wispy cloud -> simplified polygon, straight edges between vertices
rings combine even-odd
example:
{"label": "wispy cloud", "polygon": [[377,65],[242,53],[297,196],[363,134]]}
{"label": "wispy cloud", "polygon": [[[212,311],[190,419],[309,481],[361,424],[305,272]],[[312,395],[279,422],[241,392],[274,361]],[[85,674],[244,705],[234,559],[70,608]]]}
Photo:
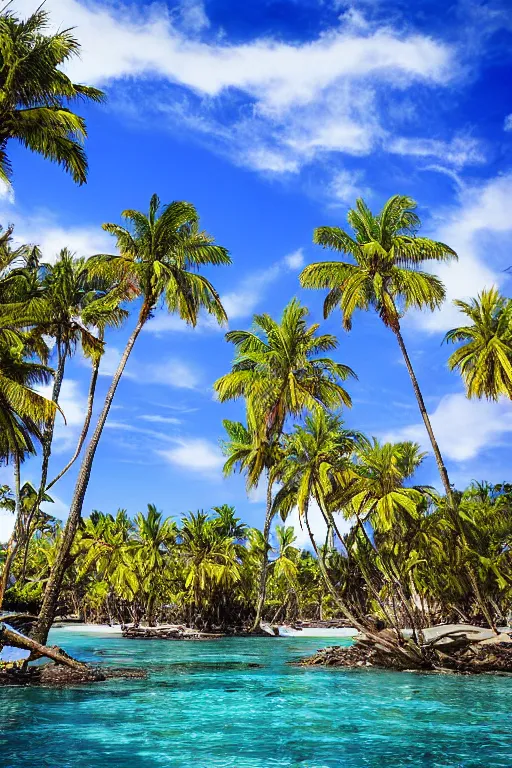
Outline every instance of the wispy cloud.
{"label": "wispy cloud", "polygon": [[139,417],[142,419],[149,422],[156,423],[168,424],[172,424],[176,425],[181,423],[180,419],[174,417],[170,417],[154,414],[145,414]]}
{"label": "wispy cloud", "polygon": [[[377,147],[385,150],[387,137],[394,134],[379,101],[380,88],[399,93],[410,87],[442,87],[457,75],[457,59],[452,47],[425,34],[407,33],[387,23],[370,21],[354,8],[341,16],[338,24],[315,38],[293,43],[267,37],[232,43],[212,28],[201,0],[182,0],[177,10],[171,12],[163,5],[115,5],[73,0],[48,0],[47,5],[61,26],[73,25],[82,45],[81,58],[68,63],[68,73],[78,81],[102,85],[130,83],[130,88],[118,96],[120,105],[133,114],[138,112],[141,100],[133,97],[132,81],[139,79],[146,89],[144,120],[150,108],[159,112],[162,119],[190,129],[217,150],[229,155],[235,162],[266,173],[295,173],[304,165],[327,153],[339,152],[357,156],[367,154]],[[16,0],[20,9],[28,13],[34,9],[30,0]],[[150,90],[150,79],[159,81],[153,95]]]}
{"label": "wispy cloud", "polygon": [[[55,423],[53,453],[61,453],[74,446],[84,421],[87,405],[87,400],[78,381],[70,378],[65,378],[62,383],[59,401],[59,405],[65,417],[65,423],[62,414],[57,412]],[[45,397],[51,400],[53,383],[36,388]]]}
{"label": "wispy cloud", "polygon": [[202,438],[184,438],[176,441],[176,446],[172,448],[157,451],[157,453],[169,463],[192,473],[210,478],[220,478],[222,468],[224,461],[220,448],[210,441]]}
{"label": "wispy cloud", "polygon": [[436,158],[459,169],[466,165],[480,164],[486,161],[485,154],[480,142],[472,137],[459,136],[449,141],[430,138],[398,138],[388,143],[388,151],[395,154],[426,158]]}
{"label": "wispy cloud", "polygon": [[[155,384],[174,387],[174,388],[195,390],[200,387],[202,380],[202,374],[197,367],[178,358],[169,358],[159,363],[142,364],[136,358],[131,357],[123,374],[124,378],[140,384]],[[107,343],[100,365],[99,375],[110,377],[115,373],[121,358],[121,350]],[[86,359],[82,358],[83,365],[90,365]]]}

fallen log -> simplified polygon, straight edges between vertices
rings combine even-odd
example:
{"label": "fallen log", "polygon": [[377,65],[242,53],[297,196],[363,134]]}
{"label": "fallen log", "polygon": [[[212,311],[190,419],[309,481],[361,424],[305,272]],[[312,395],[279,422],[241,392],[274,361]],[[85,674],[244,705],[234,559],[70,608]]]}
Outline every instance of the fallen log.
{"label": "fallen log", "polygon": [[2,622],[0,622],[0,648],[5,645],[29,651],[31,654],[30,659],[47,658],[57,663],[71,668],[77,670],[82,671],[87,669],[87,665],[73,658],[60,648],[56,646],[51,647],[43,645],[32,639],[10,628]]}

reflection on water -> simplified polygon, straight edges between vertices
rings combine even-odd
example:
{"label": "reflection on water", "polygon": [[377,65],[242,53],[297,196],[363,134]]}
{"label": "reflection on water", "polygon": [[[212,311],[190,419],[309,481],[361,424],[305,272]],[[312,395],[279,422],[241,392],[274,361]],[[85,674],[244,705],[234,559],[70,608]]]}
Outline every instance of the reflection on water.
{"label": "reflection on water", "polygon": [[512,680],[508,678],[422,675],[405,673],[295,668],[285,662],[313,652],[323,644],[318,638],[251,639],[235,638],[197,643],[124,640],[116,636],[102,637],[58,630],[50,638],[82,658],[113,666],[144,666],[149,672],[148,680],[113,680],[100,684],[65,690],[43,689],[0,689],[0,768],[151,767],[198,768],[434,768],[512,768]]}

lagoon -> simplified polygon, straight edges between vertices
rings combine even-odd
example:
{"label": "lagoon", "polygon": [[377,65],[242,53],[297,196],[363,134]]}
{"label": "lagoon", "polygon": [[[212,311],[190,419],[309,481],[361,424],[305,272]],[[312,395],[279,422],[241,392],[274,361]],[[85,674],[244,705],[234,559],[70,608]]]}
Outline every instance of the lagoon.
{"label": "lagoon", "polygon": [[147,680],[117,680],[69,689],[0,689],[0,768],[105,768],[151,768],[165,765],[174,768],[373,768],[510,768],[512,761],[512,678],[493,676],[472,677],[363,670],[352,671],[293,667],[286,662],[308,655],[326,643],[324,639],[308,637],[270,638],[232,638],[200,642],[130,641],[113,634],[91,633],[54,629],[50,639],[84,660],[115,666],[142,666],[150,673]]}

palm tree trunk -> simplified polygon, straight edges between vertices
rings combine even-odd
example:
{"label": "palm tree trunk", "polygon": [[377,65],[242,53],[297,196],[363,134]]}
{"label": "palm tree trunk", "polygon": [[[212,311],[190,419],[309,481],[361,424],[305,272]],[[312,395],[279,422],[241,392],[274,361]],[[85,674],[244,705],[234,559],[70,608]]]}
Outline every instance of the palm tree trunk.
{"label": "palm tree trunk", "polygon": [[[77,459],[83,447],[89,428],[92,416],[94,401],[96,386],[98,378],[101,358],[99,358],[93,362],[89,388],[86,415],[82,429],[74,454],[66,465],[46,487],[46,492],[63,477],[63,475],[67,472]],[[103,340],[103,334],[100,334],[100,340]]]}
{"label": "palm tree trunk", "polygon": [[[20,542],[24,548],[22,573],[20,578],[25,579],[26,565],[29,546],[32,535],[32,522],[39,510],[41,502],[46,490],[46,484],[55,426],[56,412],[51,418],[45,428],[42,438],[42,456],[41,473],[39,489],[33,505],[28,515],[22,534],[23,542]],[[66,354],[62,349],[60,338],[58,335],[56,343],[58,355],[58,362],[55,373],[51,399],[54,403],[58,404],[65,370]]]}
{"label": "palm tree trunk", "polygon": [[[461,526],[459,517],[454,500],[447,470],[441,452],[434,434],[419,385],[400,331],[399,321],[393,329],[403,355],[406,366],[409,373],[418,404],[432,447],[445,492],[452,518],[463,544],[467,549],[467,542]],[[471,564],[467,562],[466,569],[476,600],[491,629],[495,632],[498,632],[487,605],[481,594],[476,576]]]}
{"label": "palm tree trunk", "polygon": [[4,596],[7,589],[11,568],[20,543],[22,523],[21,490],[20,467],[20,456],[17,451],[14,456],[14,480],[15,512],[16,518],[13,532],[10,538],[7,550],[7,554],[0,581],[0,608],[2,607]]}
{"label": "palm tree trunk", "polygon": [[[331,594],[336,604],[350,624],[371,641],[380,645],[393,654],[411,661],[414,658],[402,648],[398,641],[394,643],[376,634],[370,629],[366,623],[355,616],[340,598],[334,585],[326,569],[315,541],[309,522],[307,504],[306,506],[304,516],[309,537],[319,564],[320,570],[325,584],[328,590]],[[420,658],[418,654],[417,661]]]}
{"label": "palm tree trunk", "polygon": [[332,581],[327,571],[323,558],[322,558],[309,523],[309,518],[307,508],[304,515],[306,526],[311,543],[319,564],[320,569],[325,585],[332,596],[336,604],[347,619],[359,632],[366,633],[367,627],[355,617],[340,598]]}
{"label": "palm tree trunk", "polygon": [[259,584],[256,614],[251,631],[256,631],[260,625],[266,594],[266,588],[268,565],[268,557],[270,532],[273,516],[272,504],[273,500],[272,496],[273,480],[269,470],[266,499],[266,514],[263,532],[263,536],[265,544],[265,548],[263,553],[259,579]]}
{"label": "palm tree trunk", "polygon": [[40,642],[45,644],[55,615],[63,578],[67,566],[69,554],[80,522],[83,505],[95,455],[117,388],[134,345],[145,323],[149,317],[151,308],[149,303],[143,302],[137,323],[128,341],[108,391],[94,432],[85,453],[77,479],[68,518],[57,555],[49,576],[38,620],[33,631],[32,636]]}
{"label": "palm tree trunk", "polygon": [[450,505],[453,503],[453,496],[448,474],[439,446],[435,437],[419,385],[413,368],[401,333],[399,325],[397,321],[397,327],[393,329],[403,356],[412,384],[422,418],[430,440],[437,465],[446,496]]}

